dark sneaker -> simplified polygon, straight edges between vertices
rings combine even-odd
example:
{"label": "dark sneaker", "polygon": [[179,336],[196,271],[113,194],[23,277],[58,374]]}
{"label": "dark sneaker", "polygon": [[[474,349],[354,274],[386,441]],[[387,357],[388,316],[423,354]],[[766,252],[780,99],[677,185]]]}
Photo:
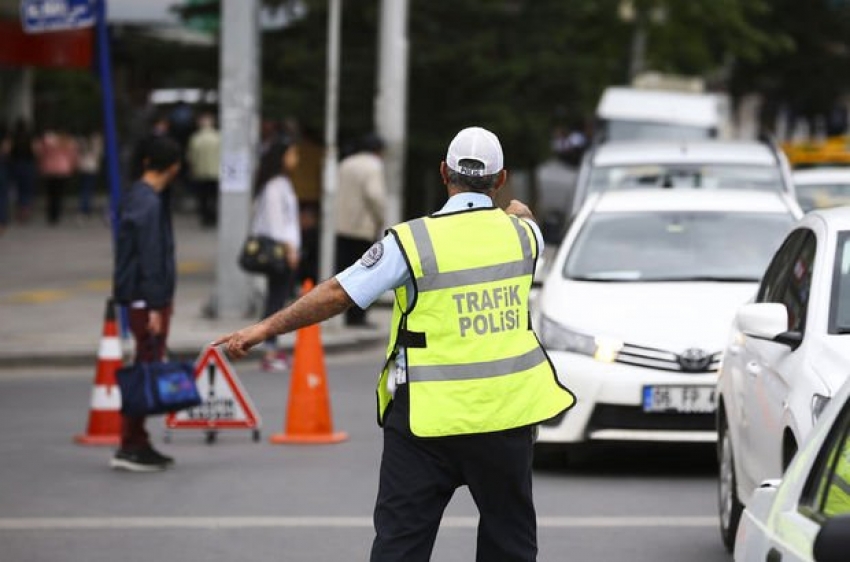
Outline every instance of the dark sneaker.
{"label": "dark sneaker", "polygon": [[147,448],[147,454],[151,455],[154,458],[158,459],[167,466],[172,466],[175,462],[174,458],[163,454],[158,451],[152,447]]}
{"label": "dark sneaker", "polygon": [[131,451],[119,449],[110,461],[110,466],[115,469],[120,470],[125,470],[133,472],[152,472],[165,470],[168,464],[158,457],[153,455],[149,449],[141,449],[137,451]]}

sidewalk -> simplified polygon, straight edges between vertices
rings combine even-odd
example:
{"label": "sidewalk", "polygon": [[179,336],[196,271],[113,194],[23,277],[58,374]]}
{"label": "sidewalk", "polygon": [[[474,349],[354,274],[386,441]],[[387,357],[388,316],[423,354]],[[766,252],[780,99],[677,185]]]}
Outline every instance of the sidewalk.
{"label": "sidewalk", "polygon": [[[111,231],[99,215],[87,222],[80,222],[68,208],[62,222],[54,227],[47,226],[41,212],[27,225],[12,224],[0,238],[0,367],[43,365],[96,364],[98,347],[103,327],[105,304],[111,290],[112,260]],[[254,318],[209,319],[204,317],[203,311],[215,289],[215,262],[217,250],[217,231],[201,229],[194,214],[176,213],[174,219],[178,267],[178,283],[169,344],[172,355],[193,360],[207,344],[218,336],[248,325]],[[385,340],[390,313],[388,307],[374,306],[369,316],[380,328],[372,330],[350,329],[325,322],[322,330],[323,342],[326,350],[354,347]],[[290,348],[294,345],[294,333],[281,337],[281,345]],[[126,341],[125,351],[131,351],[132,342]],[[65,207],[71,207],[70,197]]]}

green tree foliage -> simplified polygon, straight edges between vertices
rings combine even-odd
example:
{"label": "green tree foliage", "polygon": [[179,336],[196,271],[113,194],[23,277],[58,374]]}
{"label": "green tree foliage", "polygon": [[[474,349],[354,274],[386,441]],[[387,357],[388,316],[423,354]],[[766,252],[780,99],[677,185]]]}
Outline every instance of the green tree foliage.
{"label": "green tree foliage", "polygon": [[770,52],[763,58],[756,60],[743,60],[738,63],[729,85],[731,94],[738,95],[753,92],[762,93],[768,103],[765,117],[769,122],[779,108],[784,108],[794,114],[811,118],[828,114],[841,97],[850,93],[850,3],[842,0],[810,0],[803,2],[792,0],[771,0],[772,10],[762,14],[755,23],[766,30],[779,30],[787,38],[788,48]]}
{"label": "green tree foliage", "polygon": [[[640,21],[621,18],[621,0],[410,0],[407,191],[418,193],[430,184],[440,188],[435,169],[452,134],[466,125],[479,124],[497,132],[504,143],[508,167],[528,170],[549,155],[549,138],[554,125],[571,125],[590,116],[604,86],[627,82],[632,35]],[[648,22],[647,67],[667,72],[702,75],[724,69],[732,59],[756,61],[767,51],[782,47],[783,37],[758,26],[768,8],[764,0],[667,1],[639,0],[633,6],[639,16],[660,6],[664,14],[663,22]],[[264,36],[264,110],[271,115],[295,115],[316,130],[323,124],[326,57],[327,0],[306,0],[308,15],[286,29]],[[373,122],[377,53],[379,0],[346,0],[343,4],[342,51],[340,89],[340,135],[343,142],[370,129]],[[408,210],[417,210],[417,196],[408,199]]]}
{"label": "green tree foliage", "polygon": [[[407,176],[408,214],[421,212],[422,188],[442,189],[435,171],[449,138],[460,128],[474,123],[496,130],[503,142],[509,168],[528,169],[549,156],[549,138],[553,127],[588,120],[605,85],[627,83],[635,33],[641,28],[645,33],[644,69],[703,77],[712,89],[731,89],[733,95],[755,91],[814,112],[833,103],[838,93],[847,91],[849,75],[835,70],[847,68],[848,28],[842,3],[832,0],[496,0],[409,0],[409,71]],[[266,117],[294,117],[316,132],[324,127],[328,0],[266,0],[265,5],[289,9],[300,2],[307,12],[284,29],[263,33],[263,109]],[[343,1],[339,121],[341,146],[373,127],[380,0],[347,0]]]}

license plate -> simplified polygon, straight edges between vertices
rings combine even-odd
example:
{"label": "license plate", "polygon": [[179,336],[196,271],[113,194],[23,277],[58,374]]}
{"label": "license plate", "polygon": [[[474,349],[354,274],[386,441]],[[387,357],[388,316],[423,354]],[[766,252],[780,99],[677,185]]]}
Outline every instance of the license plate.
{"label": "license plate", "polygon": [[644,386],[643,391],[643,411],[651,413],[662,413],[666,412],[679,413],[713,413],[716,409],[716,391],[714,386],[676,386],[664,385],[662,386]]}

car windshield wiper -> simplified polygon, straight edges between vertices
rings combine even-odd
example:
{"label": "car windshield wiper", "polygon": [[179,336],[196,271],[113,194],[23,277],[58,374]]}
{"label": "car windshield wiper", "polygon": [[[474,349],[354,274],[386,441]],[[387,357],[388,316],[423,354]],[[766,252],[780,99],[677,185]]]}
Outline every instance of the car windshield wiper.
{"label": "car windshield wiper", "polygon": [[850,334],[850,327],[838,327],[835,334],[842,335]]}
{"label": "car windshield wiper", "polygon": [[717,282],[740,283],[754,283],[759,281],[759,278],[739,276],[723,276],[701,275],[695,276],[667,277],[660,277],[644,278],[640,280],[643,282]]}
{"label": "car windshield wiper", "polygon": [[639,279],[629,278],[614,277],[598,276],[569,276],[568,279],[574,281],[599,282],[632,282],[639,281]]}

